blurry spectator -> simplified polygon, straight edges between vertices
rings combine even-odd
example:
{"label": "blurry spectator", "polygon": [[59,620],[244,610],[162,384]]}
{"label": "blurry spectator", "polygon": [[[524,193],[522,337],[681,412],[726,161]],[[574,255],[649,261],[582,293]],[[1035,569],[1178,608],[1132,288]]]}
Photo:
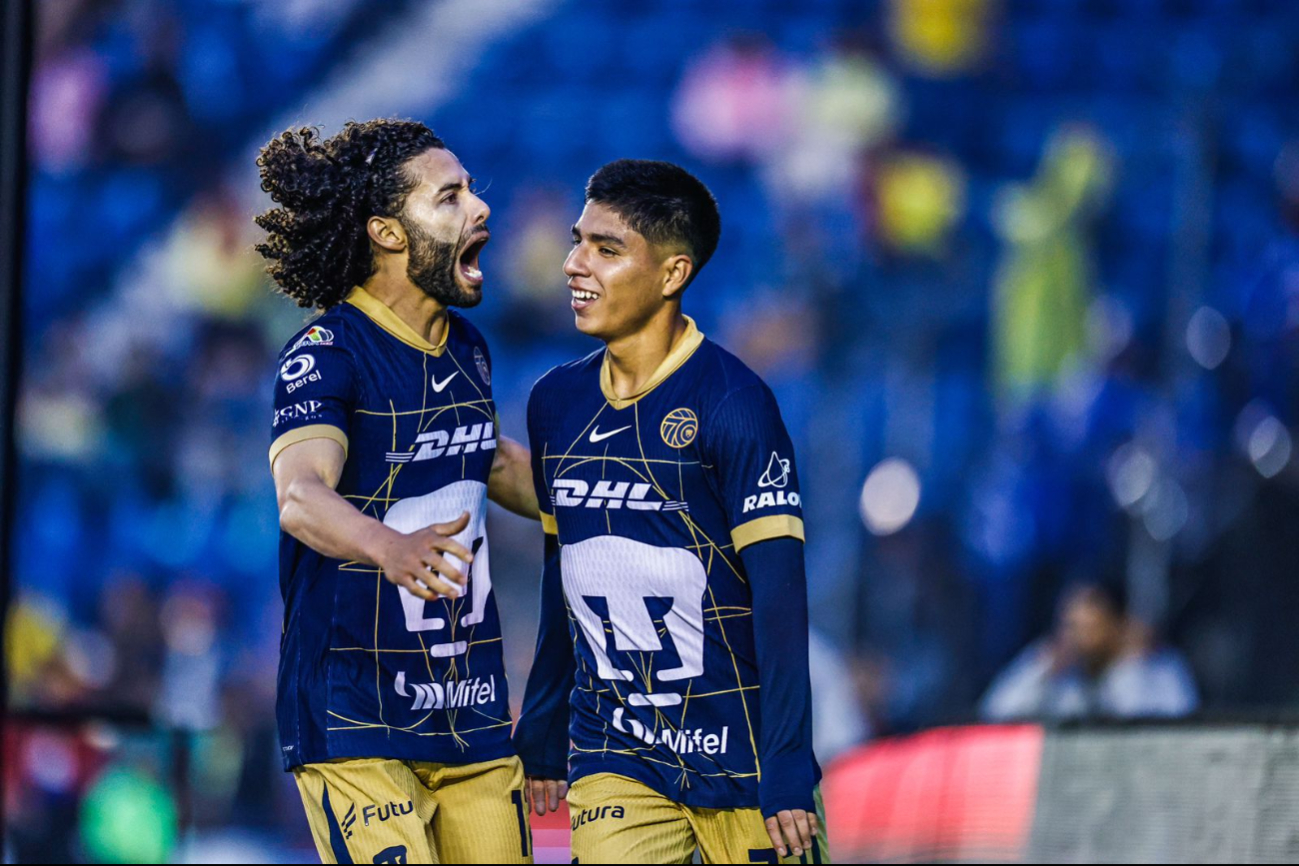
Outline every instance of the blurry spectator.
{"label": "blurry spectator", "polygon": [[1090,129],[1065,127],[1056,131],[1047,143],[1036,175],[1030,183],[1007,185],[994,206],[993,222],[1007,247],[995,278],[994,325],[999,385],[1016,396],[1026,397],[1042,386],[1054,385],[1080,358],[1084,337],[1085,318],[1093,279],[1095,253],[1087,232],[1090,216],[1107,198],[1112,169],[1106,143]]}
{"label": "blurry spectator", "polygon": [[1076,585],[1066,592],[1059,612],[1057,633],[1030,646],[996,679],[982,701],[981,716],[987,721],[1178,717],[1193,713],[1199,704],[1190,670],[1181,655],[1172,649],[1152,647],[1148,627],[1128,615],[1121,593],[1103,584],[1089,583]]}
{"label": "blurry spectator", "polygon": [[791,92],[793,82],[791,66],[763,36],[742,35],[714,47],[686,70],[674,100],[673,125],[685,149],[699,156],[716,160],[757,159],[770,152],[784,140],[788,125],[793,122]]}

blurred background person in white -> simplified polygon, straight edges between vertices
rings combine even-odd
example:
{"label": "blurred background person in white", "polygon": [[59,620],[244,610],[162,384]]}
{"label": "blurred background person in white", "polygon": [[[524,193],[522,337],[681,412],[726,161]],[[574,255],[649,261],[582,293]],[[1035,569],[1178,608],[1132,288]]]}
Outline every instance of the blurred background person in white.
{"label": "blurred background person in white", "polygon": [[981,702],[980,715],[986,721],[1164,718],[1188,716],[1198,708],[1198,695],[1189,667],[1178,651],[1154,644],[1149,627],[1128,614],[1123,591],[1103,583],[1085,582],[1072,585],[1062,596],[1055,632],[1031,644],[995,680]]}

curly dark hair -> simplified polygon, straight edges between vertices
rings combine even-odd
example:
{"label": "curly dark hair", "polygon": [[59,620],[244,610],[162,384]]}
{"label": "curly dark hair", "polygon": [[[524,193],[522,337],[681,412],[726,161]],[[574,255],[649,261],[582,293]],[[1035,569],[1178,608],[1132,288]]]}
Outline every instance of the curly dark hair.
{"label": "curly dark hair", "polygon": [[398,216],[418,181],[405,170],[406,162],[425,151],[446,146],[425,124],[409,120],[377,119],[364,122],[351,121],[335,136],[322,140],[319,129],[308,127],[283,132],[263,148],[258,158],[262,187],[278,206],[255,217],[255,221],[269,236],[255,248],[268,261],[267,270],[284,294],[295,300],[300,307],[327,310],[341,302],[355,285],[362,284],[375,270],[366,224],[370,216]]}

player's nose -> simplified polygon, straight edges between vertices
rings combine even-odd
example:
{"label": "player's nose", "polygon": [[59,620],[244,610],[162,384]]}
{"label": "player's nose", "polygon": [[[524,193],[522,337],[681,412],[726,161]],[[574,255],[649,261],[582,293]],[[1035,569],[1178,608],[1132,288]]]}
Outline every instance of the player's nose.
{"label": "player's nose", "polygon": [[490,206],[482,199],[475,195],[474,197],[477,207],[474,213],[473,223],[476,225],[481,225],[485,223],[491,214]]}
{"label": "player's nose", "polygon": [[589,270],[586,265],[581,245],[577,245],[572,248],[565,261],[563,269],[565,275],[570,278],[585,276],[589,276]]}

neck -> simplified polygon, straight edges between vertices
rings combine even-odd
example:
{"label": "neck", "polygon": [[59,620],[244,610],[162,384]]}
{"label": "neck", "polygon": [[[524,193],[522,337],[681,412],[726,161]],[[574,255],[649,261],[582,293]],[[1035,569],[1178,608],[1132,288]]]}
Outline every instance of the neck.
{"label": "neck", "polygon": [[632,334],[607,342],[607,355],[614,392],[619,398],[626,399],[638,393],[663,363],[686,330],[687,326],[678,304],[669,304],[661,310],[642,327]]}
{"label": "neck", "polygon": [[391,309],[396,316],[429,343],[435,346],[439,345],[447,324],[447,307],[430,297],[411,281],[404,272],[398,274],[383,266],[361,286],[364,290]]}

